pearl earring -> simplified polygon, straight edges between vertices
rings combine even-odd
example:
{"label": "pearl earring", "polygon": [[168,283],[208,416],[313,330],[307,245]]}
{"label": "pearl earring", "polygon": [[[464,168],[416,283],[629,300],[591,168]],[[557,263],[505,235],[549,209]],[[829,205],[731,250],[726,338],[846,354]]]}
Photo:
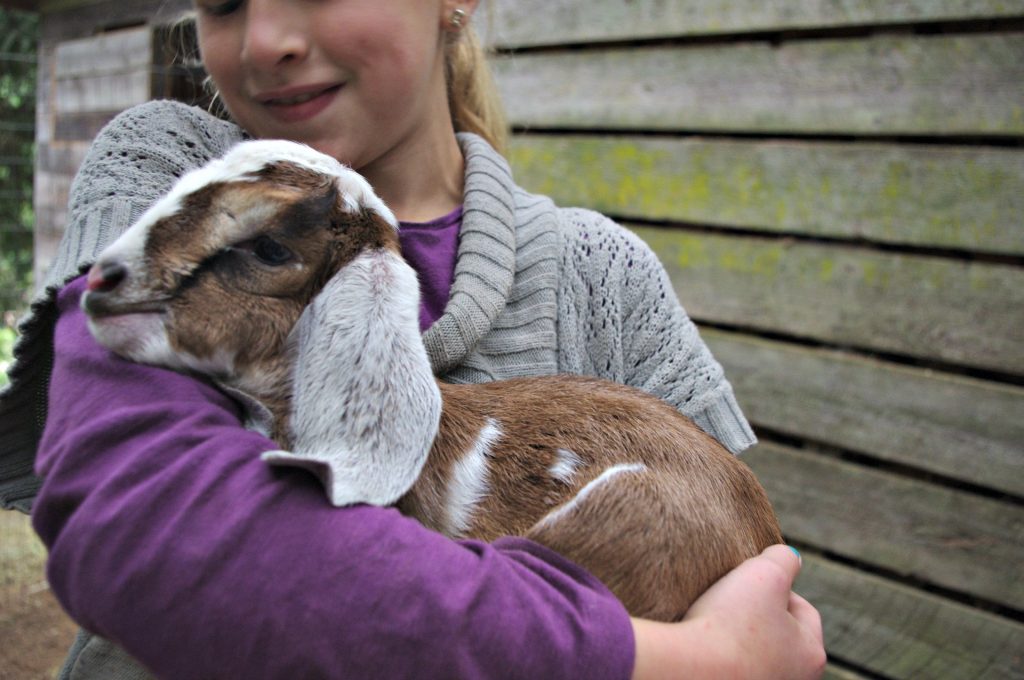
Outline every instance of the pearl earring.
{"label": "pearl earring", "polygon": [[460,8],[453,9],[453,11],[451,16],[450,23],[455,29],[461,28],[467,16],[467,12]]}

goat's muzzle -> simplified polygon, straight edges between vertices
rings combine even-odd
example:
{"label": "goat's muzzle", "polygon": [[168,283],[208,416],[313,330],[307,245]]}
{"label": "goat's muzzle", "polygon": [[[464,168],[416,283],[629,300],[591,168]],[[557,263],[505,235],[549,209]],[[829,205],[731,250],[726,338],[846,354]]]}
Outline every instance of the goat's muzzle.
{"label": "goat's muzzle", "polygon": [[129,281],[129,267],[118,260],[99,261],[89,270],[86,281],[87,289],[82,298],[82,309],[95,321],[102,317],[136,314],[160,314],[165,313],[169,296],[159,295],[150,290],[131,285]]}

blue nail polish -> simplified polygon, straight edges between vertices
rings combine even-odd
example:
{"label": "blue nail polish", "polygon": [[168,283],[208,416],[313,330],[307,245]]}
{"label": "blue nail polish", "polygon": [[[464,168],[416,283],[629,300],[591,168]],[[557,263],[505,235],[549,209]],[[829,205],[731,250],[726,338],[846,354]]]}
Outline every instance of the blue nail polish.
{"label": "blue nail polish", "polygon": [[790,545],[791,546],[786,546],[788,547],[794,552],[802,564],[802,557],[799,551],[794,547]]}

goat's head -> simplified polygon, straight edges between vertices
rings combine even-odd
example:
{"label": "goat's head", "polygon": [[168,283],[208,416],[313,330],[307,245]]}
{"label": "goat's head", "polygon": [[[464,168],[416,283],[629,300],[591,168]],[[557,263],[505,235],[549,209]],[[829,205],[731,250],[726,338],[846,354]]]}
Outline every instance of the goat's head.
{"label": "goat's head", "polygon": [[[104,345],[127,359],[222,377],[262,371],[263,362],[278,362],[288,336],[307,304],[339,269],[366,248],[398,249],[396,220],[360,175],[308,147],[284,141],[254,141],[241,143],[224,157],[183,176],[173,189],[102,253],[90,271],[83,303],[94,336]],[[252,337],[237,337],[241,326]]]}

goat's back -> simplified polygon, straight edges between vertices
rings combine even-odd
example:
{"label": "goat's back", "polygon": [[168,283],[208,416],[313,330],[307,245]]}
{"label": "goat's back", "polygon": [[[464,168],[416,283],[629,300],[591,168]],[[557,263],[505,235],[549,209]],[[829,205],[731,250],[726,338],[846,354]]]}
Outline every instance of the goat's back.
{"label": "goat's back", "polygon": [[[671,406],[643,392],[606,381],[575,376],[516,379],[479,385],[442,385],[444,412],[430,463],[402,508],[447,533],[486,540],[505,535],[524,535],[550,547],[588,568],[612,589],[634,615],[665,620],[679,619],[693,600],[724,573],[782,539],[775,516],[764,491],[748,467]],[[473,456],[481,457],[488,475],[470,518],[459,531],[446,522],[444,493],[439,492]]]}

